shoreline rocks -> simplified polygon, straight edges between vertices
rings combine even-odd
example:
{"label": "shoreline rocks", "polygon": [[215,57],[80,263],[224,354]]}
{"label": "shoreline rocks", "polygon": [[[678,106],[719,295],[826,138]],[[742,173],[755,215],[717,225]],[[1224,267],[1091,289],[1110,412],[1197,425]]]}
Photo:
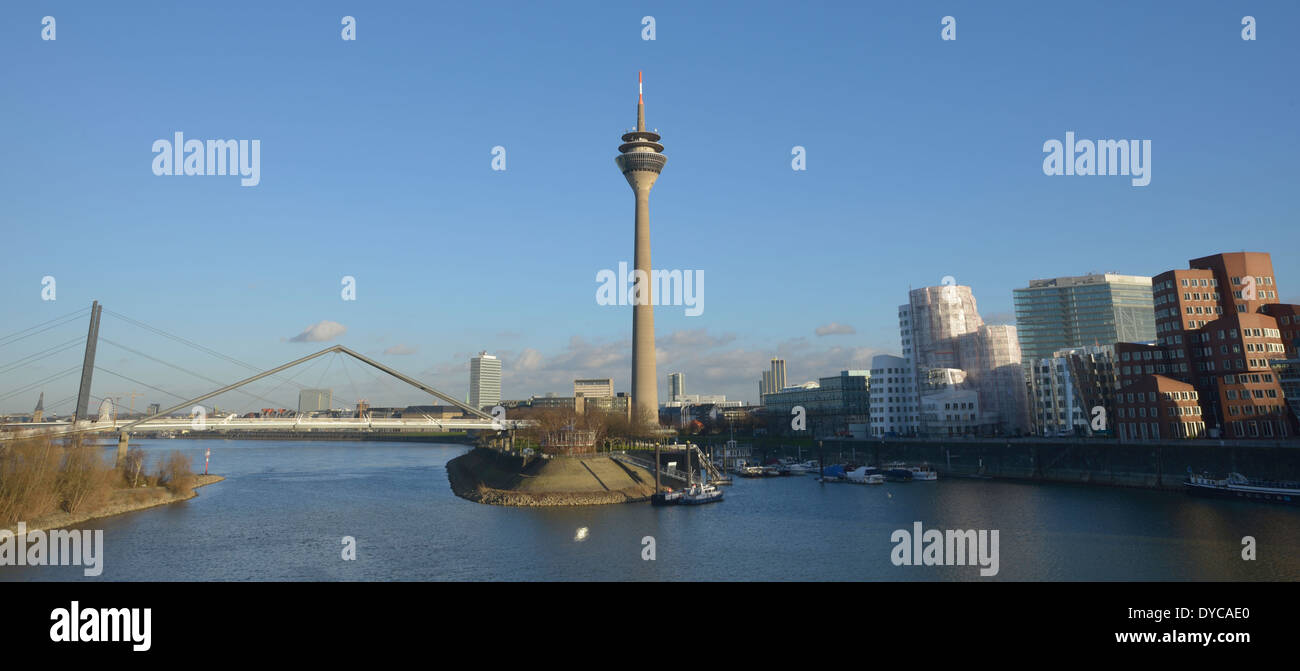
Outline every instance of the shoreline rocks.
{"label": "shoreline rocks", "polygon": [[[448,480],[454,493],[461,498],[483,504],[519,507],[543,507],[601,505],[648,501],[653,493],[653,475],[638,473],[623,464],[612,470],[606,465],[614,463],[609,458],[594,455],[586,459],[547,460],[536,467],[513,472],[508,461],[504,463],[491,451],[480,448],[453,459],[447,465]],[[589,483],[578,479],[577,484],[585,486],[587,491],[574,491],[574,473],[585,468],[590,475]],[[616,486],[611,489],[591,467],[604,470],[606,479]]]}

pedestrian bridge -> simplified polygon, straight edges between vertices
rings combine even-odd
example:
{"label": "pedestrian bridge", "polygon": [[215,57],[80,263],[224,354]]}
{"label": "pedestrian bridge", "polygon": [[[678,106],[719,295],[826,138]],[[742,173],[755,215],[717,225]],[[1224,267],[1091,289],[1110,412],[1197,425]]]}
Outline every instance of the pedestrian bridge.
{"label": "pedestrian bridge", "polygon": [[[479,431],[509,431],[532,425],[531,421],[506,419],[503,414],[493,415],[483,412],[408,376],[340,345],[336,345],[271,369],[139,419],[119,419],[102,416],[96,421],[29,423],[5,427],[17,436],[41,432],[62,435],[81,433],[118,433],[121,437],[121,447],[125,447],[126,437],[132,433],[218,431],[327,431],[361,431],[379,429],[418,432]],[[460,409],[465,416],[461,418],[447,419],[429,417],[375,418],[366,415],[352,418],[303,417],[263,418],[247,418],[234,415],[210,417],[198,403],[329,353],[341,353],[352,357]]]}

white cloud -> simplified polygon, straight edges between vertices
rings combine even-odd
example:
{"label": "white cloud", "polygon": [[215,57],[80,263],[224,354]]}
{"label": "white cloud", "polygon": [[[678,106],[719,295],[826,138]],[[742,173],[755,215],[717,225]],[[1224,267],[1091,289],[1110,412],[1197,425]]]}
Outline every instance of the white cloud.
{"label": "white cloud", "polygon": [[347,328],[339,323],[327,320],[323,320],[308,327],[302,332],[289,340],[292,342],[325,342],[336,338],[342,335],[346,332]]}
{"label": "white cloud", "polygon": [[836,322],[832,322],[826,325],[820,326],[815,329],[816,336],[839,335],[843,335],[856,334],[856,330],[853,326]]}

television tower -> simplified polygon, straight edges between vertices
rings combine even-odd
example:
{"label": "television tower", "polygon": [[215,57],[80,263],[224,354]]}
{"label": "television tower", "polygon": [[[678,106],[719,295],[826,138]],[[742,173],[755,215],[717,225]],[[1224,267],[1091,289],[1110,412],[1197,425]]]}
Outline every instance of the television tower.
{"label": "television tower", "polygon": [[659,134],[647,131],[645,125],[642,82],[642,74],[638,72],[637,130],[623,134],[616,163],[634,192],[635,200],[634,271],[633,340],[632,365],[632,408],[634,421],[658,426],[657,380],[655,354],[650,238],[648,205],[650,191],[666,162]]}

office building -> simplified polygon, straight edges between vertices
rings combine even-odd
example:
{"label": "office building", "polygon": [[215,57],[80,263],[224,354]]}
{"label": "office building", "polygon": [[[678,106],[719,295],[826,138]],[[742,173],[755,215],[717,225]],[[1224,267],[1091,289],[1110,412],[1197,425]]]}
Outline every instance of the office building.
{"label": "office building", "polygon": [[918,421],[916,382],[910,373],[910,365],[906,358],[893,355],[877,355],[872,358],[870,373],[870,434],[877,437],[915,435]]}
{"label": "office building", "polygon": [[603,378],[599,379],[574,379],[574,397],[583,396],[589,398],[609,398],[614,396],[612,378]]}
{"label": "office building", "polygon": [[[921,397],[931,369],[959,369],[965,372],[967,385],[978,393],[980,416],[975,419],[979,432],[986,434],[1015,435],[1029,431],[1027,389],[1016,327],[1007,325],[986,326],[980,316],[970,286],[943,285],[915,289],[909,292],[909,302],[899,308],[900,338],[904,355],[915,390],[916,406],[920,408]],[[920,412],[918,430],[928,435],[942,432],[924,428],[926,413]]]}
{"label": "office building", "polygon": [[[1154,344],[1117,343],[1116,350],[1121,388],[1117,394],[1117,427],[1122,440],[1145,440],[1193,437],[1257,438],[1282,438],[1296,435],[1296,418],[1286,404],[1285,392],[1272,364],[1287,357],[1288,348],[1281,329],[1281,319],[1296,314],[1297,306],[1280,304],[1270,255],[1259,251],[1218,254],[1191,260],[1188,269],[1167,271],[1153,277],[1153,303],[1157,337]],[[1153,402],[1165,399],[1177,406],[1153,407]]]}
{"label": "office building", "polygon": [[1058,350],[1126,342],[1147,342],[1156,338],[1153,308],[1152,279],[1148,277],[1107,273],[1032,280],[1027,287],[1013,290],[1018,340],[1026,366],[1053,357]]}
{"label": "office building", "polygon": [[1114,399],[1117,383],[1114,367],[1114,345],[1064,349],[1054,352],[1052,357],[1041,359],[1031,365],[1030,412],[1036,434],[1047,436],[1082,435],[1087,436],[1109,433],[1110,419],[1115,413]]}
{"label": "office building", "polygon": [[685,395],[684,382],[684,374],[679,372],[669,374],[670,401],[678,401]]}
{"label": "office building", "polygon": [[770,364],[772,391],[779,391],[785,389],[786,385],[786,363],[784,359],[777,358],[773,358]]}
{"label": "office building", "polygon": [[489,409],[501,403],[501,361],[496,357],[481,351],[478,356],[472,357],[470,363],[470,384],[468,405],[479,410]]}
{"label": "office building", "polygon": [[326,411],[330,410],[332,405],[332,389],[302,389],[299,394],[298,415],[304,415],[310,413]]}
{"label": "office building", "polygon": [[843,370],[836,376],[820,378],[819,382],[810,382],[769,393],[763,396],[764,417],[767,422],[769,432],[779,435],[794,434],[791,424],[796,406],[803,408],[807,435],[819,437],[844,436],[850,433],[850,425],[870,425],[870,370]]}

